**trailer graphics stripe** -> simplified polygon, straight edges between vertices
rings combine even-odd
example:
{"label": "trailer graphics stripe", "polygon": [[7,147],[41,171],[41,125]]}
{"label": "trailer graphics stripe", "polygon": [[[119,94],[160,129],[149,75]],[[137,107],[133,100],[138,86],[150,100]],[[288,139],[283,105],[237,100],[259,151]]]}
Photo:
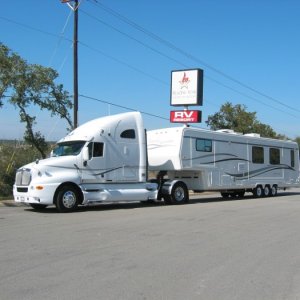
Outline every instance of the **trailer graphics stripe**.
{"label": "trailer graphics stripe", "polygon": [[[211,154],[197,157],[191,158],[184,158],[181,160],[186,161],[206,158],[213,159],[213,160],[208,161],[204,162],[200,162],[200,164],[212,164],[220,162],[230,161],[234,161],[238,160],[240,161],[244,161],[248,162],[249,160],[241,158],[235,155],[226,153],[220,153],[216,154]],[[214,160],[216,159],[214,158],[218,156],[228,156],[231,158],[226,158]]]}
{"label": "trailer graphics stripe", "polygon": [[287,165],[282,164],[280,165],[274,166],[270,166],[247,172],[237,173],[236,174],[225,172],[225,174],[226,174],[233,177],[237,180],[241,180],[249,178],[251,178],[276,170],[290,170],[295,171],[295,169]]}
{"label": "trailer graphics stripe", "polygon": [[[277,165],[272,165],[254,170],[238,173],[233,173],[225,172],[225,174],[233,177],[237,180],[242,180],[255,177],[275,170],[286,170],[297,171],[293,168],[285,164],[281,164]],[[216,154],[212,154],[191,158],[181,159],[184,161],[194,160],[199,159],[199,160],[208,158],[214,160],[206,161],[200,161],[199,164],[207,165],[210,164],[226,162],[233,161],[240,161],[251,162],[248,160],[243,158],[239,158],[237,155],[226,153],[220,153]],[[229,158],[219,159],[214,159],[218,156],[229,156]]]}

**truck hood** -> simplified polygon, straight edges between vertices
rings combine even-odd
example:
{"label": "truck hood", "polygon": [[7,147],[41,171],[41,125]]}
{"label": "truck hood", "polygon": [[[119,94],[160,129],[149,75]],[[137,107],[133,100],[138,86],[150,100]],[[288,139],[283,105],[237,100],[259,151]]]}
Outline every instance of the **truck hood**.
{"label": "truck hood", "polygon": [[53,157],[41,160],[38,160],[35,162],[30,163],[20,168],[20,169],[41,170],[47,168],[47,169],[60,168],[73,169],[77,167],[75,166],[78,162],[78,156],[61,156],[59,157]]}

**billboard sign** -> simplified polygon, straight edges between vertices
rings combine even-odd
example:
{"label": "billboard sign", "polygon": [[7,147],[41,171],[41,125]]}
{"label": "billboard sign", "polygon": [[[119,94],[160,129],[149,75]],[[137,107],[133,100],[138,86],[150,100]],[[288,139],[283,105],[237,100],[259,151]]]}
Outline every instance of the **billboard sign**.
{"label": "billboard sign", "polygon": [[170,121],[173,123],[200,123],[201,121],[202,114],[201,111],[197,110],[182,110],[180,111],[170,111]]}
{"label": "billboard sign", "polygon": [[194,69],[190,70],[171,71],[171,105],[174,106],[202,105],[203,99],[203,70],[199,69]]}

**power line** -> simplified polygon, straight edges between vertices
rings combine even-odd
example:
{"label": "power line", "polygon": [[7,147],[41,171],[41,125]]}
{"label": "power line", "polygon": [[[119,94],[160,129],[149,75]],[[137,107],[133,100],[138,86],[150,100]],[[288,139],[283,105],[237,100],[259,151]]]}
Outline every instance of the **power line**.
{"label": "power line", "polygon": [[69,22],[70,18],[72,14],[72,11],[70,11],[69,15],[68,15],[64,25],[60,34],[60,36],[57,42],[53,52],[52,54],[48,65],[51,66],[52,64],[52,62],[55,56],[60,45],[65,32],[67,26]]}
{"label": "power line", "polygon": [[[125,62],[103,52],[85,43],[78,41],[79,44],[108,58],[126,66],[131,69],[165,85],[168,85],[168,83],[129,64]],[[149,49],[150,49],[159,54],[185,67],[189,67],[188,66],[155,49],[123,32],[122,31],[95,17],[90,15],[91,14],[85,13],[87,15],[103,24],[135,41]],[[220,82],[209,76],[205,75],[206,78],[218,84],[243,96],[253,100],[273,109],[284,113],[298,119],[295,115],[265,103],[264,102],[239,91],[231,87]],[[62,36],[39,29],[33,27],[20,22],[15,21],[4,17],[0,16],[0,19],[16,24],[25,28],[58,38],[62,40],[67,40],[65,41],[73,42],[72,40]],[[300,111],[295,108],[294,111]]]}
{"label": "power line", "polygon": [[[189,66],[171,57],[139,40],[135,38],[115,27],[86,12],[81,10],[84,14],[111,29],[138,43],[145,47],[162,56],[182,66],[182,67],[189,68]],[[239,91],[231,87],[220,82],[209,76],[205,75],[206,78],[214,82],[243,96],[253,100],[262,104],[270,108],[272,108],[278,111],[285,113],[298,119],[298,117],[288,112],[284,111],[269,104],[264,103],[264,102]],[[86,44],[80,43],[83,45],[101,54],[127,66],[128,67],[145,75],[152,78],[153,79],[157,80],[158,79],[130,65],[112,57],[112,56],[105,54],[104,52],[91,47]],[[286,107],[292,109],[292,108],[287,105],[286,106]],[[295,110],[300,112],[300,111],[300,110]]]}
{"label": "power line", "polygon": [[16,21],[13,20],[2,16],[0,16],[0,19],[4,20],[11,23],[15,24],[28,29],[34,31],[47,35],[53,37],[60,38],[60,37],[64,40],[71,42],[73,42],[72,39],[66,38],[67,37],[62,37],[59,35],[49,32],[36,28],[20,22]]}
{"label": "power line", "polygon": [[80,97],[95,101],[111,105],[117,107],[127,110],[132,111],[138,111],[145,115],[146,115],[157,118],[164,120],[170,121],[169,120],[169,119],[164,117],[149,113],[135,109],[128,107],[116,104],[112,102],[110,102],[100,99],[96,98],[81,94],[79,94]]}
{"label": "power line", "polygon": [[152,47],[141,41],[124,32],[102,20],[86,12],[81,9],[80,11],[84,14],[111,29],[134,41],[139,44],[164,57],[182,66],[183,67],[188,68],[188,66],[177,60]]}
{"label": "power line", "polygon": [[168,83],[152,75],[147,73],[142,70],[131,65],[104,52],[89,45],[80,41],[79,40],[79,44],[87,48],[104,56],[112,60],[129,68],[152,79],[161,83],[165,85],[169,85]]}
{"label": "power line", "polygon": [[127,24],[139,31],[143,33],[171,49],[176,51],[186,57],[198,63],[226,78],[233,82],[257,94],[274,102],[292,110],[300,112],[300,110],[294,107],[292,107],[283,102],[255,89],[248,85],[238,80],[218,69],[214,67],[202,60],[187,52],[170,42],[147,29],[141,26],[140,25],[105,5],[97,1],[93,4],[100,7],[107,12]]}

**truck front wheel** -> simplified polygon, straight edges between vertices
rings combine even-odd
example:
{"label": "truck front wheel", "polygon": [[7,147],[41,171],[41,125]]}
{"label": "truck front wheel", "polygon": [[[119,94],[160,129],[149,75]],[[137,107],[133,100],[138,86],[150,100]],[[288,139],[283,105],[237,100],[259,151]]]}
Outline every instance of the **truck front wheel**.
{"label": "truck front wheel", "polygon": [[76,210],[78,206],[79,200],[79,194],[77,190],[74,186],[70,185],[66,185],[66,186],[61,187],[57,194],[56,205],[57,210],[60,212],[70,212]]}

